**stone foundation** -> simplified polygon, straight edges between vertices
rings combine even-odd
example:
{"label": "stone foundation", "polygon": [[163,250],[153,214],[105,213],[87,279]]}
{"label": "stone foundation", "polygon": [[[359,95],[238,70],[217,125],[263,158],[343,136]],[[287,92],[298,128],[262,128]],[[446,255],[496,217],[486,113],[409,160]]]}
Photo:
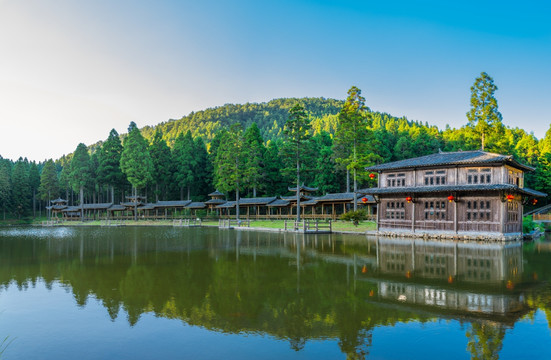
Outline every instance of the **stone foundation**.
{"label": "stone foundation", "polygon": [[469,241],[507,242],[510,241],[519,241],[523,240],[523,233],[510,233],[506,234],[500,233],[488,233],[466,232],[458,233],[443,231],[424,231],[420,230],[415,232],[405,230],[389,229],[380,229],[377,233],[378,236],[391,237],[406,237],[427,239]]}

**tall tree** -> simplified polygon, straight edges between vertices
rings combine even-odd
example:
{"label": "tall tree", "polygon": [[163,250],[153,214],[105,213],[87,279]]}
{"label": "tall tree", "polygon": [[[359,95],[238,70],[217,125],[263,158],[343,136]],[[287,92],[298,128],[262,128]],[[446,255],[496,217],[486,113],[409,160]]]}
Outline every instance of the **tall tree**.
{"label": "tall tree", "polygon": [[120,167],[120,161],[123,149],[119,135],[115,129],[112,129],[107,139],[103,144],[99,152],[99,162],[97,171],[98,181],[100,184],[108,186],[110,191],[110,201],[114,204],[114,190],[115,186],[121,186],[124,181],[124,176]]}
{"label": "tall tree", "polygon": [[153,180],[152,176],[153,170],[153,163],[150,156],[147,142],[142,135],[136,124],[131,122],[128,129],[128,135],[124,140],[123,147],[123,151],[121,155],[120,166],[122,171],[126,176],[133,188],[135,200],[136,202],[134,212],[135,221],[137,218],[137,192]]}
{"label": "tall tree", "polygon": [[253,197],[256,197],[257,190],[262,183],[263,173],[263,155],[265,150],[263,138],[256,123],[252,123],[245,131],[244,136],[246,155],[246,185],[253,190]]}
{"label": "tall tree", "polygon": [[264,193],[268,194],[281,196],[288,192],[288,184],[284,180],[281,171],[284,167],[282,159],[280,155],[280,148],[277,141],[269,141],[263,157],[263,161],[264,165],[263,170],[263,179],[262,188]]}
{"label": "tall tree", "polygon": [[193,186],[195,190],[195,195],[200,197],[204,196],[213,190],[212,188],[213,166],[209,159],[209,155],[205,144],[201,136],[194,139],[194,155],[195,161],[194,176],[195,180]]}
{"label": "tall tree", "polygon": [[195,179],[195,175],[194,171],[196,166],[196,160],[194,156],[194,143],[190,130],[185,135],[181,133],[176,139],[173,149],[173,157],[176,167],[175,177],[180,189],[180,197],[183,201],[183,189],[187,187],[187,199],[190,200],[191,187],[193,184]]}
{"label": "tall tree", "polygon": [[156,201],[159,201],[159,195],[164,193],[166,196],[166,188],[172,179],[173,167],[172,153],[166,142],[163,138],[163,134],[158,128],[153,138],[153,140],[149,148],[150,153],[153,164],[153,180],[155,184],[155,191]]}
{"label": "tall tree", "polygon": [[36,196],[38,188],[40,184],[40,176],[37,164],[34,161],[30,163],[29,170],[29,183],[31,190],[32,195],[32,199],[33,217],[36,217]]}
{"label": "tall tree", "polygon": [[90,172],[90,156],[87,148],[85,144],[81,143],[77,146],[70,164],[71,171],[70,174],[71,179],[70,180],[73,190],[79,192],[79,201],[81,220],[83,219],[84,214],[83,210],[84,202],[84,188],[89,184]]}
{"label": "tall tree", "polygon": [[315,145],[315,153],[317,157],[315,161],[314,182],[314,186],[318,188],[320,193],[325,194],[325,193],[336,192],[339,190],[336,174],[336,164],[333,158],[332,141],[330,134],[322,130],[319,134],[315,135],[312,139]]}
{"label": "tall tree", "polygon": [[489,143],[495,148],[500,137],[495,135],[503,131],[502,116],[498,109],[497,100],[494,95],[496,90],[498,89],[493,80],[487,73],[482,72],[480,76],[476,78],[471,90],[471,97],[470,101],[471,109],[467,112],[468,126],[480,141],[482,150],[484,150],[487,143]]}
{"label": "tall tree", "polygon": [[235,124],[230,127],[229,131],[224,134],[217,152],[216,163],[216,186],[219,190],[227,192],[230,191],[235,191],[236,201],[236,219],[239,220],[240,194],[245,178],[245,158],[244,139],[243,130],[240,124]]}
{"label": "tall tree", "polygon": [[286,146],[283,150],[283,154],[289,159],[296,165],[297,214],[296,221],[300,221],[300,172],[308,153],[308,147],[312,136],[311,132],[310,121],[305,109],[301,104],[297,103],[289,110],[289,117],[284,126],[284,134],[287,141]]}
{"label": "tall tree", "polygon": [[41,173],[39,191],[39,195],[42,200],[47,201],[48,205],[50,205],[50,200],[54,197],[58,195],[59,189],[59,183],[55,166],[54,162],[50,159],[45,163]]}
{"label": "tall tree", "polygon": [[346,165],[347,169],[351,170],[353,175],[354,210],[357,210],[357,173],[365,168],[368,164],[367,158],[368,150],[366,147],[366,141],[368,137],[367,120],[368,115],[367,113],[368,109],[365,104],[365,99],[361,95],[361,90],[352,85],[348,92],[348,96],[342,108],[338,118],[339,122],[335,137],[335,143],[342,147],[347,147],[351,150],[349,156],[336,159],[339,163]]}
{"label": "tall tree", "polygon": [[8,209],[8,205],[10,201],[11,195],[11,170],[9,161],[5,160],[0,157],[0,203],[2,207],[4,221],[6,218],[6,210]]}
{"label": "tall tree", "polygon": [[20,158],[15,164],[12,171],[12,199],[15,213],[19,219],[23,216],[27,214],[31,206],[31,192],[29,180],[29,171],[28,160]]}

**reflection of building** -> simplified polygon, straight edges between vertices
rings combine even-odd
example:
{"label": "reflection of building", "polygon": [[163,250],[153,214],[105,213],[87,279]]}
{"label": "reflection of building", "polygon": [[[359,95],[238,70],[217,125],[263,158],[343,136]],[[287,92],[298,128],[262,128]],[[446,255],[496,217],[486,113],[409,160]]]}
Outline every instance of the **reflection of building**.
{"label": "reflection of building", "polygon": [[385,239],[378,239],[377,263],[380,272],[387,274],[403,274],[407,273],[424,278],[447,279],[451,276],[454,281],[484,282],[519,281],[522,270],[522,243],[518,242],[506,243],[487,243],[483,244],[477,243],[463,243],[436,241]]}
{"label": "reflection of building", "polygon": [[454,236],[459,235],[477,238],[517,239],[522,235],[522,225],[523,203],[533,197],[545,196],[545,194],[524,187],[524,172],[533,171],[533,168],[519,163],[510,156],[478,151],[441,152],[430,155],[373,166],[367,169],[379,173],[379,183],[377,188],[364,189],[359,192],[373,195],[379,199],[377,220],[378,228],[382,233],[420,233],[429,236]]}
{"label": "reflection of building", "polygon": [[434,309],[437,308],[452,312],[462,312],[469,313],[473,315],[479,314],[505,316],[505,315],[520,312],[527,309],[523,295],[518,293],[504,294],[480,293],[474,293],[470,291],[453,289],[452,288],[446,289],[420,284],[397,282],[380,280],[378,283],[378,299],[403,303],[409,305],[426,306]]}
{"label": "reflection of building", "polygon": [[[528,310],[522,291],[513,291],[514,287],[520,283],[523,263],[522,242],[500,243],[464,243],[437,241],[386,239],[377,238],[377,266],[380,276],[376,278],[364,276],[364,280],[376,283],[377,293],[372,299],[377,302],[391,303],[425,308],[430,311],[442,311],[474,317],[482,317],[496,316],[505,321],[510,321],[509,317],[516,317]],[[404,277],[404,280],[397,280],[396,276]]]}

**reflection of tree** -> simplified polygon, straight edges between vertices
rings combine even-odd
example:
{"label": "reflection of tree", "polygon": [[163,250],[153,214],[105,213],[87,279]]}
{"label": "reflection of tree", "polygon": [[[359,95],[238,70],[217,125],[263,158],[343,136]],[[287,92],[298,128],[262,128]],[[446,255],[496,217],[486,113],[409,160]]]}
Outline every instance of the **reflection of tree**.
{"label": "reflection of tree", "polygon": [[505,336],[505,329],[502,324],[485,322],[483,323],[472,323],[471,328],[466,334],[469,340],[467,345],[467,349],[471,354],[471,359],[476,360],[495,360],[499,359],[499,353],[502,349],[504,334]]}
{"label": "reflection of tree", "polygon": [[[42,280],[49,284],[61,284],[70,290],[78,304],[84,307],[90,295],[101,302],[112,320],[116,320],[121,308],[127,313],[128,321],[132,326],[139,321],[141,315],[148,312],[164,318],[179,319],[188,324],[228,333],[261,333],[288,340],[292,349],[300,351],[310,339],[328,338],[337,339],[342,350],[351,359],[366,358],[371,342],[371,329],[377,325],[392,325],[399,321],[419,320],[419,315],[385,308],[366,300],[374,284],[360,281],[353,290],[344,265],[312,257],[308,251],[301,251],[297,260],[294,245],[282,246],[277,237],[271,239],[273,246],[263,236],[261,240],[241,242],[238,261],[231,240],[221,239],[217,230],[210,232],[211,237],[183,238],[159,235],[163,229],[140,229],[140,233],[126,232],[121,229],[109,231],[119,236],[99,237],[89,233],[82,242],[69,239],[57,242],[0,241],[0,285],[9,286],[13,282],[20,288]],[[300,291],[297,293],[297,279],[300,275]],[[209,229],[201,229],[201,234],[209,234]]]}
{"label": "reflection of tree", "polygon": [[310,320],[312,314],[309,314],[308,306],[306,306],[303,299],[297,299],[299,300],[287,304],[283,310],[283,314],[285,315],[285,331],[289,340],[292,349],[296,351],[302,350],[306,344],[306,340],[311,333],[312,327]]}
{"label": "reflection of tree", "polygon": [[369,354],[369,348],[372,343],[372,327],[369,323],[374,314],[373,309],[362,305],[365,301],[354,293],[347,290],[345,301],[341,301],[336,307],[336,313],[337,323],[341,329],[339,337],[339,346],[342,352],[346,354],[347,359],[354,360],[365,359]]}

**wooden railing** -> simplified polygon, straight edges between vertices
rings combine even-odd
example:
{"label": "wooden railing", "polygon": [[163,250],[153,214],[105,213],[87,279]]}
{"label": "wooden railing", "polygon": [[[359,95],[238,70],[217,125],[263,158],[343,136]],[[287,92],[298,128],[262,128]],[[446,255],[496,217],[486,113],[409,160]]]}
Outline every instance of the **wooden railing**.
{"label": "wooden railing", "polygon": [[173,222],[173,226],[183,226],[187,227],[192,226],[201,226],[202,224],[202,220],[198,218],[194,218],[196,219],[174,219]]}
{"label": "wooden railing", "polygon": [[310,231],[314,232],[325,231],[332,232],[332,223],[331,219],[326,222],[320,222],[319,219],[312,220],[308,219],[305,219],[299,222],[295,221],[289,221],[285,220],[284,225],[284,231],[301,231],[306,232]]}
{"label": "wooden railing", "polygon": [[533,220],[536,221],[547,221],[551,222],[551,214],[533,214]]}

